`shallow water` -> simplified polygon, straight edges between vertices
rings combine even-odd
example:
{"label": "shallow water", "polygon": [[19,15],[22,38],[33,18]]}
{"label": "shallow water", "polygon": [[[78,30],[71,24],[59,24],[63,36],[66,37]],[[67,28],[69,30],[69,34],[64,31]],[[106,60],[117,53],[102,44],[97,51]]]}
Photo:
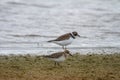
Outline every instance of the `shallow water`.
{"label": "shallow water", "polygon": [[104,51],[111,52],[120,52],[120,4],[120,0],[68,0],[33,0],[0,0],[0,50],[0,54],[16,54],[21,53],[19,54],[31,53],[35,53],[39,54],[44,53],[48,53],[52,51],[61,50],[61,47],[57,45],[50,43],[48,43],[45,41],[56,38],[58,36],[68,32],[77,31],[80,35],[85,36],[87,37],[85,38],[79,38],[75,40],[72,44],[68,46],[68,48],[75,51],[88,52]]}

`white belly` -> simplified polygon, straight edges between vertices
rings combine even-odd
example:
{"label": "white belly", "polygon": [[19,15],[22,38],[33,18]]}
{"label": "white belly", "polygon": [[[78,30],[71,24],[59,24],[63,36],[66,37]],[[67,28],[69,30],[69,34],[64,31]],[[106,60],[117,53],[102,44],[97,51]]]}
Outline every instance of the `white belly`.
{"label": "white belly", "polygon": [[73,39],[74,38],[69,38],[71,39],[60,41],[54,41],[54,43],[55,43],[62,46],[66,46],[72,43]]}
{"label": "white belly", "polygon": [[65,60],[65,56],[62,56],[58,58],[51,58],[51,60],[58,62],[63,62]]}

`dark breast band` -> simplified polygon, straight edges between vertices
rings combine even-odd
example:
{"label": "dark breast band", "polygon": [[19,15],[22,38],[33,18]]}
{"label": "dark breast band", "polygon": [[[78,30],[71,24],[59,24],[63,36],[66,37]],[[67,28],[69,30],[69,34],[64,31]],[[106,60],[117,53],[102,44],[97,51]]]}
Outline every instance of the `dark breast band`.
{"label": "dark breast band", "polygon": [[76,38],[70,33],[70,36],[74,39]]}

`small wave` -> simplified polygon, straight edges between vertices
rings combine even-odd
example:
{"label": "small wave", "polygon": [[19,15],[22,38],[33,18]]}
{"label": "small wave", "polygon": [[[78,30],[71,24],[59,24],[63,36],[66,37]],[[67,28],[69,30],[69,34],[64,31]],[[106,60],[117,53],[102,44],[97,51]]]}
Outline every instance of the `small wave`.
{"label": "small wave", "polygon": [[43,8],[52,8],[56,6],[54,5],[50,5],[38,4],[30,4],[30,6],[38,7]]}
{"label": "small wave", "polygon": [[13,2],[7,2],[7,4],[16,5],[27,5],[29,4],[19,2],[15,2],[11,1]]}
{"label": "small wave", "polygon": [[56,36],[52,36],[40,35],[34,34],[30,34],[28,35],[11,35],[9,36],[18,37],[48,37],[46,38],[58,37]]}
{"label": "small wave", "polygon": [[109,34],[116,35],[120,36],[120,32],[105,32],[105,34]]}
{"label": "small wave", "polygon": [[57,5],[52,5],[40,4],[27,4],[29,3],[25,4],[27,3],[15,2],[6,2],[9,4],[13,5],[17,5],[30,6],[42,8],[52,8],[56,6]]}

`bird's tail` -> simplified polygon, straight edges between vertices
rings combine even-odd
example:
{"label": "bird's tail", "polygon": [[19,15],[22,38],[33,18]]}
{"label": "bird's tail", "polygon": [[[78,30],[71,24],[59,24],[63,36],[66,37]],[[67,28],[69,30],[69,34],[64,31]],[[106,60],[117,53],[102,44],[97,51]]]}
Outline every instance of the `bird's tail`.
{"label": "bird's tail", "polygon": [[55,40],[49,40],[51,41],[46,41],[49,42],[53,42]]}
{"label": "bird's tail", "polygon": [[45,58],[49,58],[49,56],[48,55],[44,55],[41,57]]}

